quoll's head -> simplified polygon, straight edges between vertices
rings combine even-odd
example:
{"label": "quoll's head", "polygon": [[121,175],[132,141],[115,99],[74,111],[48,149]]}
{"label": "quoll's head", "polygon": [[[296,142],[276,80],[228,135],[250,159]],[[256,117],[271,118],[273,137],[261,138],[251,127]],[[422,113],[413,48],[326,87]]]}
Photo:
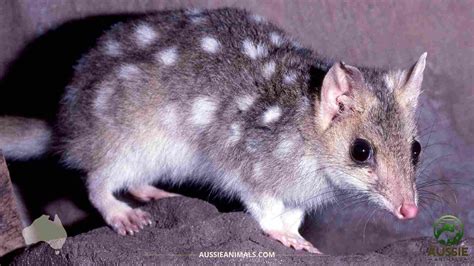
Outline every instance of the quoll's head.
{"label": "quoll's head", "polygon": [[334,64],[325,76],[322,84],[320,97],[317,104],[316,121],[322,131],[325,155],[329,164],[325,169],[327,175],[333,183],[347,189],[367,195],[371,200],[392,213],[400,219],[410,219],[416,217],[418,210],[415,176],[421,150],[416,127],[415,114],[418,98],[420,94],[426,60],[425,52],[414,65],[406,70],[382,71],[358,68],[341,63]]}

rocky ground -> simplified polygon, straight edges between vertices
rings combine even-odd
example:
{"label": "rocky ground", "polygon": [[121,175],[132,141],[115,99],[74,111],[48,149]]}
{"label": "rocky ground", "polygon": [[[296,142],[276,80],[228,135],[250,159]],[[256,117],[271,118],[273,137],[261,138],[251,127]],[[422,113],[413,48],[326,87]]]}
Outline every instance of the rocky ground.
{"label": "rocky ground", "polygon": [[[79,265],[104,264],[122,264],[126,265],[147,264],[190,264],[233,263],[300,264],[362,264],[377,265],[443,263],[450,264],[454,261],[446,258],[436,260],[426,255],[428,246],[435,243],[431,238],[421,238],[396,242],[379,250],[365,254],[337,256],[319,256],[300,251],[289,249],[264,235],[258,227],[257,223],[248,215],[241,212],[221,213],[212,205],[204,201],[184,197],[165,199],[148,205],[143,208],[152,213],[156,223],[134,236],[119,236],[106,226],[68,238],[59,253],[43,242],[23,250],[19,250],[3,258],[4,262],[16,265],[61,265],[70,264]],[[247,258],[210,258],[205,256],[215,255],[208,253],[217,251],[230,252],[250,252],[258,257]],[[474,257],[472,253],[468,258],[454,260],[466,264],[474,263]],[[474,239],[468,239],[464,243],[469,249],[471,254],[474,250]],[[275,256],[264,258],[258,256],[259,252],[274,252]]]}

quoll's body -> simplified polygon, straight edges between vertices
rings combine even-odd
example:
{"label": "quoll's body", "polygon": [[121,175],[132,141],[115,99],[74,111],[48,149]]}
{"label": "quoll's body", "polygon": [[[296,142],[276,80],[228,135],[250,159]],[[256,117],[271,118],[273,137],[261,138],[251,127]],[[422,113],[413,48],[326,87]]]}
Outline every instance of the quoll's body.
{"label": "quoll's body", "polygon": [[[416,129],[413,116],[421,84],[426,54],[409,70],[387,71],[325,62],[314,53],[296,44],[281,30],[262,18],[237,9],[219,9],[211,11],[165,11],[116,25],[99,40],[97,46],[84,56],[76,67],[74,79],[66,89],[55,129],[50,132],[41,122],[7,117],[0,120],[7,130],[0,131],[0,146],[9,157],[20,159],[38,155],[49,149],[59,152],[67,166],[87,171],[87,184],[91,201],[111,227],[121,234],[133,233],[152,221],[150,215],[115,198],[113,192],[126,190],[144,201],[176,195],[161,190],[150,185],[157,181],[210,183],[228,195],[240,198],[265,232],[285,245],[314,252],[319,252],[299,235],[298,230],[306,209],[314,208],[334,199],[333,191],[337,188],[348,188],[365,194],[400,218],[413,218],[417,213],[414,175],[419,146],[416,141]],[[27,125],[32,135],[19,137],[12,133]]]}

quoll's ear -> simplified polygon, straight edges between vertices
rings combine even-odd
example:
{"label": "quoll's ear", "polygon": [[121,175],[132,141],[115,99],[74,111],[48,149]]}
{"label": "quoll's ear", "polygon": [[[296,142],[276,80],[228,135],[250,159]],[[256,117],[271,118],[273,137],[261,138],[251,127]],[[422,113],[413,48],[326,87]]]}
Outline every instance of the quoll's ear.
{"label": "quoll's ear", "polygon": [[407,69],[402,71],[401,79],[401,83],[398,87],[395,93],[399,102],[403,107],[408,108],[411,112],[415,111],[420,93],[423,79],[423,73],[425,68],[426,62],[427,53],[425,51],[420,57],[416,63],[411,67]]}
{"label": "quoll's ear", "polygon": [[362,73],[355,67],[347,65],[342,62],[340,62],[333,65],[325,76],[322,83],[320,103],[320,110],[319,114],[322,128],[325,129],[329,126],[332,120],[339,115],[341,111],[349,109],[352,103],[352,99],[353,91],[359,89],[364,83],[364,79]]}

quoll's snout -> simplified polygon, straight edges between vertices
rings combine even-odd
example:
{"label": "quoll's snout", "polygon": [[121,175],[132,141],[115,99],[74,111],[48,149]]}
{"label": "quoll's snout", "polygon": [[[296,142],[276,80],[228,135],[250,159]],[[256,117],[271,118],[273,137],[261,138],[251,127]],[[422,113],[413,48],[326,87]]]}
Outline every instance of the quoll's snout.
{"label": "quoll's snout", "polygon": [[400,219],[410,219],[415,218],[418,212],[418,207],[413,203],[407,202],[409,203],[405,202],[401,205],[399,206],[396,212],[396,216]]}

